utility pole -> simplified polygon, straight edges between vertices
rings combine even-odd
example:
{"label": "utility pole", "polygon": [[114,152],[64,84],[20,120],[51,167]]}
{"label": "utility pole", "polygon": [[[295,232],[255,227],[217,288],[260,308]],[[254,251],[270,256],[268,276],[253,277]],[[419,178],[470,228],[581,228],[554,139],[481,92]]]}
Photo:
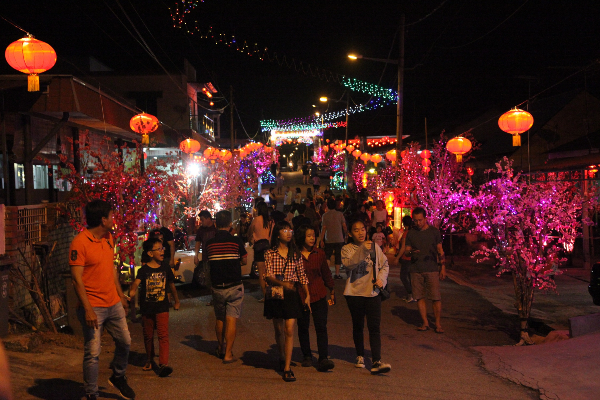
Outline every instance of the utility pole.
{"label": "utility pole", "polygon": [[397,140],[396,147],[396,157],[397,163],[401,161],[402,142],[403,130],[403,93],[404,59],[405,24],[405,16],[403,13],[400,20],[399,45],[398,74],[398,86],[397,117],[396,136]]}
{"label": "utility pole", "polygon": [[235,145],[235,140],[234,121],[234,105],[233,92],[233,88],[234,87],[230,86],[230,127],[231,147],[231,151],[233,152]]}

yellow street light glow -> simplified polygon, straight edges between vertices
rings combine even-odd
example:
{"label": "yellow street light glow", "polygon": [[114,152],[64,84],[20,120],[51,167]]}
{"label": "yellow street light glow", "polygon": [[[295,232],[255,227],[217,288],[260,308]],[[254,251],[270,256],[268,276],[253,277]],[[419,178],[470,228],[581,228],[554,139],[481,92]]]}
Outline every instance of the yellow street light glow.
{"label": "yellow street light glow", "polygon": [[319,100],[322,102],[327,102],[328,100],[328,98],[324,96],[322,98],[321,96]]}
{"label": "yellow street light glow", "polygon": [[349,54],[347,55],[350,59],[354,60],[358,59],[358,56],[353,54]]}
{"label": "yellow street light glow", "polygon": [[375,170],[376,169],[373,168],[369,169],[369,173],[373,174],[374,172],[375,174]]}
{"label": "yellow street light glow", "polygon": [[318,118],[320,115],[320,113],[319,112],[315,112],[315,114]]}

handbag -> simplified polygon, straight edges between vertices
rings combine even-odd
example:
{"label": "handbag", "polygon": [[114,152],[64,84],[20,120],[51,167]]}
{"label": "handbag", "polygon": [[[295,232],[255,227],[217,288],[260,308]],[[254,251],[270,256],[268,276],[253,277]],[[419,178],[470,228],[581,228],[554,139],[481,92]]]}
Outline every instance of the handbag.
{"label": "handbag", "polygon": [[[284,286],[272,285],[267,284],[266,286],[265,299],[269,299],[282,300],[284,299]],[[276,275],[276,279],[282,281],[285,276],[285,270],[288,263],[286,259],[286,261],[283,270],[282,275]]]}
{"label": "handbag", "polygon": [[[382,301],[384,301],[390,298],[392,296],[391,295],[388,289],[388,285],[384,286],[386,287],[380,288],[379,289],[379,297],[380,295]],[[373,282],[374,284],[377,280],[377,258],[375,258],[375,261],[373,265]],[[373,245],[375,245],[374,242]]]}

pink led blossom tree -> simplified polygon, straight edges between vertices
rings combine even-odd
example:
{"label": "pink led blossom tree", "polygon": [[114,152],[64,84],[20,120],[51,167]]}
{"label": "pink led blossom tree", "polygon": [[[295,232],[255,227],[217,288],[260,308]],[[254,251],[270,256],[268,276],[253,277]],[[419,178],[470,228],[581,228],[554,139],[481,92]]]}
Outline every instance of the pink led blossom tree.
{"label": "pink led blossom tree", "polygon": [[581,189],[572,182],[562,181],[533,182],[529,183],[512,169],[512,162],[505,157],[503,161],[496,164],[496,177],[483,185],[475,198],[473,212],[477,222],[475,231],[480,233],[489,241],[487,246],[475,252],[473,256],[484,256],[477,261],[493,259],[499,269],[498,275],[508,271],[513,275],[517,309],[521,324],[520,341],[518,345],[533,344],[527,330],[527,324],[533,302],[535,289],[554,290],[556,286],[552,276],[558,272],[557,267],[563,250],[571,251],[576,237],[581,226],[581,214],[582,204],[586,200],[581,193]]}
{"label": "pink led blossom tree", "polygon": [[[155,161],[145,167],[145,172],[141,173],[139,155],[143,149],[138,142],[135,149],[128,149],[126,145],[120,146],[114,145],[110,138],[104,138],[104,143],[97,143],[93,146],[83,139],[80,142],[78,155],[81,161],[81,169],[85,174],[80,173],[63,153],[58,156],[65,167],[59,169],[57,179],[69,182],[72,187],[68,200],[62,210],[76,230],[81,231],[85,227],[78,210],[82,210],[89,201],[97,199],[105,200],[113,204],[115,225],[113,233],[120,265],[126,262],[133,265],[134,256],[138,243],[138,232],[148,225],[155,222],[160,201],[170,204],[176,204],[186,196],[187,189],[178,160],[174,157]],[[179,217],[175,215],[168,215],[172,222]],[[67,204],[75,202],[75,210]]]}
{"label": "pink led blossom tree", "polygon": [[[457,162],[455,156],[446,150],[447,137],[442,133],[439,140],[435,141],[431,149],[431,170],[426,173],[423,168],[422,159],[419,153],[420,147],[419,143],[411,143],[402,158],[402,164],[396,167],[399,171],[397,182],[396,197],[412,195],[412,201],[427,210],[429,223],[443,231],[465,230],[469,228],[468,219],[463,218],[465,210],[470,207],[472,197],[470,192],[472,187],[463,163]],[[471,152],[463,156],[463,161],[467,161],[471,157],[472,151],[477,149],[478,145],[469,132],[465,132],[463,136],[469,138],[473,144],[473,148]]]}

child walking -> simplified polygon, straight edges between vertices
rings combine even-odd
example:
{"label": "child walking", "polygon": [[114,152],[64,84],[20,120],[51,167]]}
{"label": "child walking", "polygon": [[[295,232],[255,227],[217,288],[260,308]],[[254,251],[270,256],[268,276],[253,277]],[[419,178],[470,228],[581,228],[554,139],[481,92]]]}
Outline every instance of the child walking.
{"label": "child walking", "polygon": [[159,366],[158,373],[159,377],[166,377],[174,371],[168,364],[169,356],[169,337],[168,333],[169,317],[169,302],[166,290],[168,285],[175,301],[174,309],[178,311],[180,304],[174,282],[174,276],[168,265],[162,265],[164,254],[163,242],[157,238],[152,238],[143,242],[142,266],[138,271],[135,280],[130,289],[130,297],[134,296],[139,286],[140,292],[139,301],[142,319],[144,341],[147,357],[143,370],[148,371],[153,369],[154,347],[154,331],[157,331],[159,343]]}

